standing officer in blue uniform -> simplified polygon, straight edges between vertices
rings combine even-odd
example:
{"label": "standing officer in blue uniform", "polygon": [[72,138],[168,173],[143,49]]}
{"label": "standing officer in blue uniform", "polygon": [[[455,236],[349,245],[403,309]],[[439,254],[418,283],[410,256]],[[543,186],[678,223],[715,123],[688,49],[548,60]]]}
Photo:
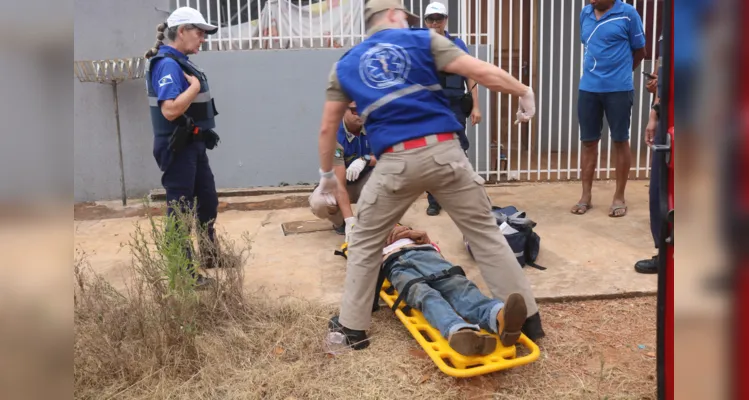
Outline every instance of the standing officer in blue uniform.
{"label": "standing officer in blue uniform", "polygon": [[[450,108],[464,128],[457,131],[461,147],[464,151],[468,150],[470,144],[466,134],[466,120],[469,115],[473,126],[481,122],[482,116],[480,111],[478,91],[474,80],[459,75],[440,72],[439,77],[444,92],[450,103]],[[462,50],[469,54],[468,48],[461,38],[451,36],[446,29],[448,21],[448,15],[446,5],[434,1],[427,6],[424,13],[426,26],[437,33],[446,37]],[[434,217],[440,213],[441,207],[434,197],[428,192],[428,203],[427,214]],[[466,91],[467,87],[470,92],[470,96]]]}
{"label": "standing officer in blue uniform", "polygon": [[[660,171],[664,166],[665,162],[664,157],[664,153],[658,152],[652,152],[651,157],[652,161],[651,166],[649,192],[650,220],[651,232],[654,242],[655,248],[658,249],[660,245],[660,234],[663,218],[661,214],[660,178]],[[654,79],[649,80],[647,86],[647,90],[655,95],[652,103],[646,130],[645,141],[648,146],[665,143],[665,139],[660,135],[661,131],[659,128],[660,120],[660,96],[662,84],[658,78],[662,73],[662,56],[663,52],[662,35],[659,39],[660,57],[656,60]],[[657,254],[650,259],[641,260],[635,263],[634,267],[637,272],[645,274],[656,274],[658,271],[659,259]]]}
{"label": "standing officer in blue uniform", "polygon": [[337,141],[333,164],[333,170],[338,182],[339,188],[336,195],[337,207],[329,207],[323,202],[310,203],[312,211],[317,217],[330,220],[337,234],[346,235],[347,242],[351,230],[356,221],[350,204],[357,202],[363,187],[369,179],[370,173],[376,164],[376,159],[373,155],[364,129],[356,110],[356,104],[352,102],[345,114],[337,133]]}
{"label": "standing officer in blue uniform", "polygon": [[[218,142],[218,135],[212,130],[215,126],[214,118],[217,114],[206,77],[202,70],[188,59],[188,55],[197,53],[205,40],[205,35],[215,33],[218,28],[207,23],[197,10],[184,6],[174,11],[165,22],[157,26],[157,41],[154,48],[150,49],[145,56],[149,61],[146,72],[146,83],[154,135],[153,155],[162,173],[162,184],[166,191],[166,199],[168,203],[168,215],[173,215],[178,202],[183,211],[192,208],[193,199],[197,198],[197,217],[210,243],[200,240],[202,268],[212,268],[215,258],[215,241],[213,224],[217,215],[218,201],[215,184],[206,151],[215,147]],[[196,286],[200,287],[210,283],[211,279],[200,274],[191,266],[187,266],[196,280]],[[187,257],[192,261],[190,245],[186,244]],[[162,44],[165,37],[169,40],[169,45]]]}
{"label": "standing officer in blue uniform", "polygon": [[334,66],[330,74],[319,137],[320,183],[311,196],[334,206],[337,184],[332,167],[338,125],[350,102],[355,101],[377,163],[357,203],[357,222],[350,236],[346,278],[340,314],[329,321],[330,337],[343,335],[347,345],[359,350],[368,346],[366,331],[369,327],[383,250],[388,235],[414,201],[426,191],[433,194],[470,242],[483,278],[494,296],[505,302],[513,292],[520,294],[525,302],[528,317],[521,330],[533,341],[544,336],[537,305],[528,280],[491,213],[491,205],[483,185],[484,181],[473,169],[459,143],[456,132],[463,127],[453,113],[440,84],[438,72],[442,71],[468,77],[497,92],[503,92],[519,97],[517,122],[528,122],[535,114],[535,97],[532,90],[498,67],[470,56],[445,37],[427,29],[404,29],[419,22],[418,17],[406,11],[400,0],[368,0],[364,13],[368,38],[346,52]]}

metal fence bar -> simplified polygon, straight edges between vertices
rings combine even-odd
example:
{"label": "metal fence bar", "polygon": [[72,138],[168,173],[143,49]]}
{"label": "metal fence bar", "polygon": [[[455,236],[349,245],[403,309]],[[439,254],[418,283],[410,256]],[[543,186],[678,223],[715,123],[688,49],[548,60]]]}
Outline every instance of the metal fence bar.
{"label": "metal fence bar", "polygon": [[[560,75],[559,84],[559,88],[558,96],[559,94],[558,109],[558,129],[557,136],[558,134],[557,153],[557,180],[561,179],[562,164],[561,160],[562,146],[562,110],[563,88],[563,81]],[[559,32],[559,48],[563,50],[564,40],[565,24],[563,2],[559,2],[560,14],[560,18],[561,20]],[[563,71],[564,51],[560,51],[559,60],[559,71]]]}
{"label": "metal fence bar", "polygon": [[[502,95],[500,92],[497,96],[497,104],[496,108],[497,124],[497,180],[500,181],[503,173],[501,166],[501,157],[502,141],[501,134],[502,126],[501,122],[502,108]],[[499,0],[499,18],[497,51],[498,55],[498,67],[502,69],[503,53],[504,44],[503,39],[504,24],[503,22],[504,0]],[[507,178],[509,181],[509,162],[507,165]]]}
{"label": "metal fence bar", "polygon": [[[523,9],[523,0],[520,0],[519,6],[520,10],[519,14],[520,18],[519,29],[519,44],[518,74],[517,78],[522,81],[523,77],[523,50],[524,46],[523,35],[523,22],[524,18]],[[517,154],[518,170],[522,170],[522,151],[523,131],[527,124],[512,124],[516,127],[517,135]],[[521,173],[518,171],[517,179],[521,180]],[[513,112],[512,108],[510,111]]]}
{"label": "metal fence bar", "polygon": [[[512,126],[513,122],[511,112],[512,97],[508,94],[507,97],[507,133],[508,137],[507,141],[508,145],[507,155],[508,163],[508,180],[511,180],[515,177],[512,169]],[[509,64],[508,71],[512,76],[513,72],[513,15],[513,10],[514,0],[509,0],[509,20],[508,41],[509,45],[508,56],[508,62]]]}
{"label": "metal fence bar", "polygon": [[[529,49],[529,61],[528,65],[529,71],[529,79],[528,86],[533,89],[533,75],[534,71],[533,56],[535,49],[534,34],[533,36],[535,19],[534,8],[534,2],[537,0],[529,0],[530,8],[529,13],[530,17],[529,36],[529,40],[530,44]],[[531,168],[532,164],[531,160],[532,156],[532,144],[533,130],[532,119],[528,124],[527,145],[528,149],[527,154],[527,171],[528,169],[527,179],[531,181],[532,177]]]}
{"label": "metal fence bar", "polygon": [[537,180],[541,180],[542,163],[541,156],[541,151],[543,143],[543,137],[542,132],[543,122],[542,118],[543,114],[543,95],[544,83],[543,85],[544,69],[545,64],[544,61],[544,25],[545,27],[544,12],[546,8],[543,0],[539,0],[540,18],[538,22],[540,28],[539,61],[539,73],[538,90],[539,94],[538,107],[538,114],[537,155]]}
{"label": "metal fence bar", "polygon": [[572,155],[572,136],[573,104],[572,106],[573,90],[574,64],[574,51],[575,47],[574,45],[575,41],[574,28],[579,18],[575,14],[575,2],[570,0],[570,35],[569,64],[570,71],[569,72],[569,89],[568,96],[569,94],[568,123],[568,128],[567,135],[568,139],[567,148],[567,180],[570,180],[572,171],[571,167]]}
{"label": "metal fence bar", "polygon": [[[581,128],[578,120],[578,140],[577,163],[578,166],[577,171],[577,180],[581,179],[581,170],[582,172],[581,163],[581,154],[583,150],[581,139]],[[584,56],[585,48],[581,41],[580,48],[580,78],[582,78],[584,67],[583,69]],[[581,10],[586,4],[588,0],[582,0],[581,6]],[[582,30],[579,34],[582,35]]]}
{"label": "metal fence bar", "polygon": [[548,137],[547,156],[547,180],[551,180],[551,159],[552,137],[552,121],[553,119],[551,115],[553,95],[553,75],[554,68],[553,63],[554,59],[552,50],[554,46],[554,23],[556,14],[554,6],[556,2],[552,1],[550,13],[551,20],[549,44],[550,46],[549,59],[549,99],[549,110],[548,129],[547,133]]}
{"label": "metal fence bar", "polygon": [[[490,93],[488,89],[485,89],[486,96],[486,101],[482,108],[482,118],[485,128],[485,149],[486,171],[487,169],[486,179],[490,179],[491,161],[491,143],[490,116],[491,110],[489,106],[490,104]],[[494,16],[495,14],[494,1],[489,1],[488,4],[487,18],[488,26],[488,35],[486,43],[487,57],[487,62],[494,64],[494,53],[495,47],[493,42],[495,35],[495,21]],[[477,93],[480,95],[481,90],[477,88]],[[497,163],[497,168],[499,169],[499,163]],[[499,155],[499,145],[497,151]]]}
{"label": "metal fence bar", "polygon": [[[653,26],[652,33],[652,47],[651,52],[653,59],[653,64],[657,59],[656,54],[657,56],[656,48],[659,36],[657,33],[658,21],[657,2],[653,2],[654,6],[652,26]],[[650,178],[649,177],[650,171],[650,166],[651,150],[649,146],[646,146],[646,177]],[[639,159],[639,153],[638,156]]]}

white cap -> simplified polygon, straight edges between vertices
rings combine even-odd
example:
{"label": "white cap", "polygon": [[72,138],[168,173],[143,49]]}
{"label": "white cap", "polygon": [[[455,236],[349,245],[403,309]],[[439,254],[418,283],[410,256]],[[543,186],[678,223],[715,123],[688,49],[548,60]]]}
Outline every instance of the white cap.
{"label": "white cap", "polygon": [[170,14],[166,22],[168,27],[173,27],[185,24],[190,24],[194,25],[208,34],[212,34],[217,33],[218,27],[207,23],[202,14],[198,11],[190,7],[180,7]]}
{"label": "white cap", "polygon": [[426,7],[424,17],[436,14],[438,14],[446,16],[448,15],[446,7],[444,4],[437,2],[432,2]]}

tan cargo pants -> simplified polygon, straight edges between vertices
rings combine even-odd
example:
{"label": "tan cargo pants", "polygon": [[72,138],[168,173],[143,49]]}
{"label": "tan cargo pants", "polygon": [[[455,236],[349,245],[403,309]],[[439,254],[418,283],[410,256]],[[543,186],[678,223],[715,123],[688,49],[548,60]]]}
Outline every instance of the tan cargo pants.
{"label": "tan cargo pants", "polygon": [[522,294],[526,301],[528,316],[535,314],[538,309],[530,284],[491,213],[491,205],[483,186],[484,180],[473,169],[456,139],[414,149],[382,154],[360,196],[356,209],[357,223],[351,234],[348,250],[347,270],[339,320],[342,325],[350,329],[368,330],[371,323],[372,305],[375,297],[377,280],[382,259],[382,251],[387,237],[392,228],[402,217],[413,202],[427,190],[434,196],[468,240],[484,280],[494,296],[504,301],[513,291]]}

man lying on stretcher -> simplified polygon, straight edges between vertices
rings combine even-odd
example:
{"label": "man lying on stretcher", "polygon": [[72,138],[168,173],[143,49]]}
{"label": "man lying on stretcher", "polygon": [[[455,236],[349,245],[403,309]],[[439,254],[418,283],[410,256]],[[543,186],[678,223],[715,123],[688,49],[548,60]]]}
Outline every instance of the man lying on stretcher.
{"label": "man lying on stretcher", "polygon": [[[496,347],[496,337],[480,333],[479,328],[498,334],[502,343],[506,347],[514,345],[520,337],[522,326],[526,318],[526,304],[521,294],[513,293],[504,301],[487,297],[481,293],[477,286],[463,275],[461,270],[443,258],[437,246],[431,242],[426,232],[415,230],[398,224],[389,235],[383,253],[383,265],[385,276],[408,306],[420,310],[428,322],[447,339],[452,349],[465,356],[484,355],[492,353]],[[431,276],[441,278],[426,283],[423,278]],[[444,274],[452,268],[451,274]]]}

